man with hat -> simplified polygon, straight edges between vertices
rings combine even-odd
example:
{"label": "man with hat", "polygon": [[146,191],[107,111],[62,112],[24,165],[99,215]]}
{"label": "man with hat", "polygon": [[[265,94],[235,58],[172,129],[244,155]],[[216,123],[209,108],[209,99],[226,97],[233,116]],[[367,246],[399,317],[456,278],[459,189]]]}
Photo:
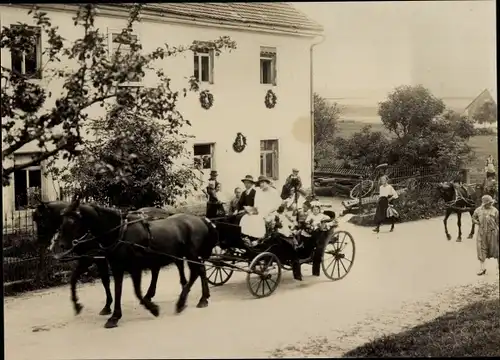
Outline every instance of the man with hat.
{"label": "man with hat", "polygon": [[299,193],[305,196],[305,194],[302,189],[302,183],[301,179],[299,175],[299,171],[296,167],[292,169],[292,174],[289,175],[286,180],[285,183],[282,188],[281,197],[284,200],[291,196],[291,189],[293,188],[295,189],[295,193]]}
{"label": "man with hat", "polygon": [[238,204],[238,211],[243,211],[245,206],[248,206],[253,207],[255,198],[256,190],[254,186],[256,184],[252,175],[246,175],[241,181],[243,182],[245,189],[241,195]]}
{"label": "man with hat", "polygon": [[210,173],[210,176],[208,180],[208,184],[205,191],[204,191],[207,196],[207,203],[206,218],[212,218],[217,217],[220,211],[221,205],[218,199],[216,194],[216,190],[220,183],[217,180],[218,174],[216,170],[212,170]]}

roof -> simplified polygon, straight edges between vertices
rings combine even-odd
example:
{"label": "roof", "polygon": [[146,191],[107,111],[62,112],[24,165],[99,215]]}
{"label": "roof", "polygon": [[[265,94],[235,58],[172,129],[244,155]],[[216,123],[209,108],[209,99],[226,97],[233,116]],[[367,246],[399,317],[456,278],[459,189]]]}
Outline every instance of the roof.
{"label": "roof", "polygon": [[485,95],[490,98],[490,100],[494,101],[494,100],[489,90],[487,89],[485,89],[477,96],[472,101],[465,109],[465,111],[466,111],[482,98]]}
{"label": "roof", "polygon": [[[243,25],[249,25],[253,24],[268,27],[274,29],[279,29],[301,31],[306,31],[319,33],[323,31],[323,27],[313,20],[309,18],[302,12],[289,3],[281,2],[269,2],[265,3],[148,3],[144,5],[143,9],[148,10],[162,14],[170,14],[191,19],[225,21],[240,23]],[[106,6],[123,7],[129,7],[133,4],[113,4],[107,3]]]}

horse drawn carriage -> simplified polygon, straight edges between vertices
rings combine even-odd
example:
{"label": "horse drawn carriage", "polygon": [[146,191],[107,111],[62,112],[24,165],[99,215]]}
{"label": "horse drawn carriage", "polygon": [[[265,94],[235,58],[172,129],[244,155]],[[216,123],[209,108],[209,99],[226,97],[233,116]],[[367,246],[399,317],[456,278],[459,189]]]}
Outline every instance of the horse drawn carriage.
{"label": "horse drawn carriage", "polygon": [[[228,218],[212,219],[219,233],[219,241],[207,262],[206,269],[208,282],[214,286],[220,286],[224,284],[231,278],[235,271],[243,272],[247,274],[246,280],[248,289],[253,296],[260,298],[269,296],[278,288],[282,275],[282,270],[292,270],[292,257],[298,256],[300,264],[313,264],[313,262],[321,262],[321,267],[325,276],[333,281],[343,279],[351,270],[355,256],[355,245],[353,237],[348,231],[336,230],[338,226],[334,211],[324,211],[332,219],[320,230],[307,237],[302,235],[300,230],[304,225],[300,225],[294,236],[302,245],[294,250],[288,239],[278,233],[276,229],[272,229],[265,238],[258,241],[256,245],[252,246],[242,238],[241,228]],[[295,255],[290,253],[296,251]]]}

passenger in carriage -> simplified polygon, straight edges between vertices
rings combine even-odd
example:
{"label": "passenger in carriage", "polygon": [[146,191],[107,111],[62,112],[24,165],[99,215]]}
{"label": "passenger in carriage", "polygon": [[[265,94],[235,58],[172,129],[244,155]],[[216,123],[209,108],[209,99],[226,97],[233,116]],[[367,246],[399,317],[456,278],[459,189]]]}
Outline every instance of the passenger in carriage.
{"label": "passenger in carriage", "polygon": [[304,241],[316,241],[316,249],[313,255],[312,274],[314,276],[320,276],[320,267],[324,248],[326,244],[322,239],[329,234],[325,231],[322,232],[317,230],[328,230],[332,223],[333,218],[321,212],[321,203],[316,200],[310,202],[311,209],[308,213],[305,222],[307,228],[301,232],[301,237],[310,238]]}
{"label": "passenger in carriage", "polygon": [[290,191],[290,196],[284,200],[283,204],[285,207],[285,211],[290,212],[294,215],[298,212],[302,210],[305,202],[306,200],[304,196],[299,192],[295,193],[295,188],[291,188]]}
{"label": "passenger in carriage", "polygon": [[261,239],[265,237],[266,233],[266,222],[272,220],[273,213],[281,206],[281,200],[279,194],[275,189],[271,187],[271,182],[266,176],[260,176],[257,182],[259,186],[259,190],[255,190],[254,206],[244,206],[245,213],[240,222],[241,232],[248,237],[256,239]]}
{"label": "passenger in carriage", "polygon": [[255,183],[253,176],[249,175],[246,175],[244,179],[240,180],[243,182],[245,189],[241,195],[238,204],[238,211],[243,211],[245,206],[249,206],[253,207],[254,205],[256,191],[255,186],[254,187]]}
{"label": "passenger in carriage", "polygon": [[321,212],[321,205],[319,201],[312,201],[311,204],[311,212],[307,216],[305,223],[308,228],[309,232],[311,232],[319,230],[324,222],[332,219],[325,214]]}
{"label": "passenger in carriage", "polygon": [[228,210],[229,215],[236,215],[239,210],[239,203],[242,193],[242,191],[240,187],[236,187],[234,190],[234,196],[229,203],[229,212]]}

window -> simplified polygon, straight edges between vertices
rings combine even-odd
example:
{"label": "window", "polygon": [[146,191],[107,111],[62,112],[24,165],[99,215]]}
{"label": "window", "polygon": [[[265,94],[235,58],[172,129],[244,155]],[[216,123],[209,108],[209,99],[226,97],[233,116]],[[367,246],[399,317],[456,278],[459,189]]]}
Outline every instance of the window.
{"label": "window", "polygon": [[279,159],[278,140],[260,140],[260,174],[278,181],[279,175]]}
{"label": "window", "polygon": [[[41,79],[41,56],[42,52],[41,45],[41,31],[40,27],[27,26],[27,30],[31,40],[29,44],[23,44],[24,50],[19,50],[11,49],[11,69],[17,73],[24,75],[29,78]],[[22,29],[22,25],[11,25],[12,30]]]}
{"label": "window", "polygon": [[196,144],[193,146],[194,158],[194,163],[196,167],[202,170],[210,169],[214,169],[214,144]]}
{"label": "window", "polygon": [[[41,188],[42,180],[41,165],[35,165],[24,169],[14,171],[14,192],[15,210],[22,210],[27,208],[36,203],[35,197],[36,195],[41,196]],[[31,161],[31,157],[24,154],[15,156],[15,163],[25,163]]]}
{"label": "window", "polygon": [[260,52],[260,84],[268,84],[277,85],[276,78],[277,73],[276,66],[276,48],[265,47],[261,47]]}
{"label": "window", "polygon": [[[131,53],[131,44],[136,43],[138,39],[137,35],[122,35],[121,31],[112,31],[110,34],[110,55],[118,54],[119,59],[124,58]],[[126,86],[130,83],[137,83],[141,81],[141,77],[138,73],[131,71],[128,75],[128,83],[122,84],[120,85]],[[137,86],[137,84],[133,84],[132,86]]]}
{"label": "window", "polygon": [[[193,57],[194,65],[194,77],[200,82],[207,82],[213,84],[214,62],[214,51],[207,47],[206,49],[200,48],[194,53],[194,59]],[[202,42],[194,42],[199,46],[205,44]]]}

